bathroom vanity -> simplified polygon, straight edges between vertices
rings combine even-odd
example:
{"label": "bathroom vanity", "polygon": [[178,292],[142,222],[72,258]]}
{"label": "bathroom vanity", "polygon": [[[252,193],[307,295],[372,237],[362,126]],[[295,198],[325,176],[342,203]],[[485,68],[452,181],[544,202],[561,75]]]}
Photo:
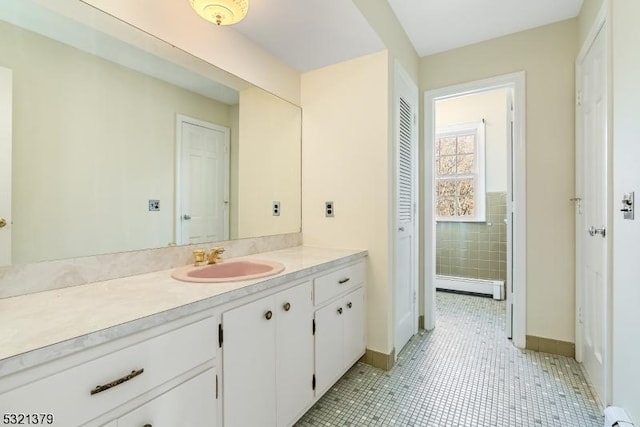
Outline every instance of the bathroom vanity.
{"label": "bathroom vanity", "polygon": [[297,247],[246,257],[283,263],[285,270],[274,276],[253,280],[217,283],[190,283],[172,279],[170,270],[0,300],[0,416],[30,424],[69,426],[83,425],[116,427],[233,426],[291,426],[365,351],[364,324],[365,251]]}

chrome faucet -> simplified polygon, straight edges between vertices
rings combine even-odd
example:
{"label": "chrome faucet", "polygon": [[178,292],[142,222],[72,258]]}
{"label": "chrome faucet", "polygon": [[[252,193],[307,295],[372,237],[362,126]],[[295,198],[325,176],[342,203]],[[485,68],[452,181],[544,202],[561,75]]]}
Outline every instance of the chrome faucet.
{"label": "chrome faucet", "polygon": [[211,249],[207,256],[208,262],[208,264],[215,264],[221,262],[222,262],[221,254],[225,252],[224,248],[220,247],[216,247]]}

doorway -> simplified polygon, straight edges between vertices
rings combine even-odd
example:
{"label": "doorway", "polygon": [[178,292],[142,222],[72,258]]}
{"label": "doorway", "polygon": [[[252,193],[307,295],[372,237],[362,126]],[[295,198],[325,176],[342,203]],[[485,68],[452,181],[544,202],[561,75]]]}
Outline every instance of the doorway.
{"label": "doorway", "polygon": [[[525,78],[522,72],[425,92],[425,241],[425,278],[424,301],[426,330],[435,327],[436,289],[437,221],[441,221],[443,228],[451,228],[450,234],[459,233],[462,228],[471,229],[470,224],[490,237],[486,244],[490,246],[492,239],[499,247],[501,242],[496,239],[502,234],[504,238],[504,253],[498,254],[494,265],[491,259],[483,259],[481,269],[478,258],[476,264],[456,265],[454,271],[462,275],[465,268],[475,270],[476,275],[489,276],[493,270],[497,275],[502,275],[507,306],[506,333],[517,347],[525,348],[526,294],[525,244],[525,196],[524,99]],[[488,122],[481,117],[471,120],[454,123],[440,129],[438,134],[436,113],[437,103],[475,95],[489,94],[493,90],[503,94],[504,120],[502,125],[505,139],[503,153],[506,158],[506,170],[499,185],[491,180],[489,189],[502,191],[486,192],[488,181],[487,164],[483,155],[487,150],[482,148]],[[465,252],[465,248],[459,248],[458,255]],[[440,271],[447,270],[441,264]],[[449,275],[452,270],[450,258]],[[500,286],[491,283],[491,288]],[[493,239],[490,230],[495,231]],[[501,257],[505,263],[500,264]]]}
{"label": "doorway", "polygon": [[228,240],[229,236],[229,161],[230,129],[224,127],[178,114],[176,125],[176,244],[192,244]]}

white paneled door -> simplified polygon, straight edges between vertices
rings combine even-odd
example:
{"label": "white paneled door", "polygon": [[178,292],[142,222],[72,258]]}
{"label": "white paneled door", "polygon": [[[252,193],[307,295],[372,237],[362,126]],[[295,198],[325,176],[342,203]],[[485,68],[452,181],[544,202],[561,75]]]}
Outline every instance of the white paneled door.
{"label": "white paneled door", "polygon": [[396,73],[395,134],[397,163],[396,190],[397,203],[396,268],[394,292],[395,332],[395,351],[396,356],[417,331],[417,247],[416,182],[417,170],[416,165],[417,147],[417,118],[418,92],[417,88],[402,68],[396,63]]}
{"label": "white paneled door", "polygon": [[176,244],[189,244],[228,240],[229,236],[229,155],[230,129],[178,115],[177,126],[178,168],[178,189],[176,213]]}
{"label": "white paneled door", "polygon": [[6,68],[0,67],[0,266],[11,264],[11,213],[12,167],[12,71]]}
{"label": "white paneled door", "polygon": [[607,123],[608,108],[607,103],[607,77],[606,32],[602,28],[578,65],[578,98],[577,193],[576,219],[577,223],[577,300],[579,344],[577,351],[578,358],[583,364],[601,400],[607,404],[608,358],[608,303],[609,295],[607,281],[607,242],[609,238],[606,228],[608,218],[606,210],[607,192],[607,142],[608,138]]}

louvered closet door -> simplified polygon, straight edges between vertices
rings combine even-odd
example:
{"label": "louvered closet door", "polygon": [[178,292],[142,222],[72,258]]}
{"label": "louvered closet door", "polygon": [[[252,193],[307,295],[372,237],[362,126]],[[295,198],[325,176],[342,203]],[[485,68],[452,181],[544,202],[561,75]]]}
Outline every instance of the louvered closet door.
{"label": "louvered closet door", "polygon": [[416,287],[417,275],[415,271],[416,263],[416,249],[415,198],[416,154],[417,128],[416,124],[417,90],[407,81],[398,81],[396,88],[398,95],[396,106],[397,179],[397,239],[395,301],[395,347],[396,356],[412,336],[417,332]]}

